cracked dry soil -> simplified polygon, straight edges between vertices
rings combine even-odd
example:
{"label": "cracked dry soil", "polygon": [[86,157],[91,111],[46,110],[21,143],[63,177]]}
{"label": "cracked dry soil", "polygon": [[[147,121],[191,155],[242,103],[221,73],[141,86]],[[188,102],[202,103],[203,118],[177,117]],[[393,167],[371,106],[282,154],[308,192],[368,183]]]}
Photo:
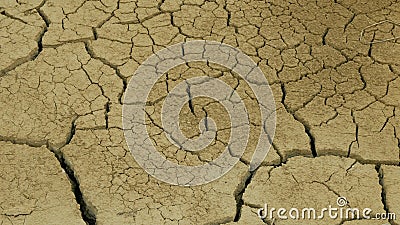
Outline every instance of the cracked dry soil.
{"label": "cracked dry soil", "polygon": [[[371,208],[376,213],[395,213],[400,217],[400,39],[378,43],[372,41],[400,37],[400,26],[393,23],[382,23],[366,30],[360,42],[360,34],[364,28],[384,20],[400,23],[400,2],[393,0],[288,0],[215,0],[211,1],[195,0],[0,0],[0,7],[0,179],[0,224],[96,224],[100,225],[119,224],[340,224],[348,225],[383,224],[399,225],[400,221],[354,220],[331,219],[296,221],[259,219],[256,211],[266,203],[271,207],[314,207],[318,209],[335,204],[338,196],[347,197],[350,207]],[[218,41],[237,47],[252,58],[260,67],[270,83],[276,103],[277,126],[272,148],[260,168],[250,174],[248,165],[256,144],[257,129],[261,124],[256,98],[244,81],[230,71],[217,65],[201,63],[188,63],[172,69],[159,80],[152,90],[146,109],[148,130],[157,149],[170,160],[185,165],[198,165],[215,159],[225,147],[229,137],[230,124],[223,107],[218,103],[206,98],[195,98],[182,109],[180,117],[183,133],[189,137],[199,136],[198,122],[206,115],[214,119],[218,127],[217,137],[207,149],[194,153],[176,149],[163,134],[160,113],[163,99],[174,86],[188,78],[204,75],[219,78],[234,88],[245,102],[250,117],[252,132],[245,154],[234,168],[220,179],[205,185],[192,187],[171,186],[148,175],[135,161],[126,145],[121,124],[123,93],[132,74],[145,59],[158,50],[180,42],[199,39]]]}

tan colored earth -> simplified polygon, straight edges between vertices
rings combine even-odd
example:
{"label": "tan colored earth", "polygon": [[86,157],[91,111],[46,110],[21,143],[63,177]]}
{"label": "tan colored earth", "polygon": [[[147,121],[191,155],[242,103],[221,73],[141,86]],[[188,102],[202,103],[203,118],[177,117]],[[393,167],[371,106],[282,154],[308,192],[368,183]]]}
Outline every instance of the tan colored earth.
{"label": "tan colored earth", "polygon": [[[210,0],[0,0],[0,9],[0,225],[85,224],[93,225],[164,224],[265,224],[288,225],[293,224],[400,225],[400,2],[395,0],[319,0],[315,1],[293,0]],[[276,130],[271,149],[260,167],[250,173],[249,166],[262,125],[257,99],[245,81],[228,69],[212,64],[193,62],[176,67],[160,78],[151,91],[145,110],[147,130],[158,151],[171,161],[183,165],[199,165],[213,161],[227,146],[231,127],[227,113],[220,103],[208,98],[195,98],[183,107],[179,117],[183,133],[189,137],[198,137],[198,123],[205,115],[213,118],[218,128],[215,140],[201,152],[191,152],[175,147],[164,135],[160,115],[163,101],[173,87],[187,79],[198,76],[208,76],[220,79],[236,90],[245,103],[250,120],[251,133],[245,153],[233,169],[219,179],[204,185],[188,187],[170,185],[151,176],[136,162],[125,141],[122,122],[123,99],[126,88],[136,69],[155,52],[171,45],[190,40],[213,40],[236,47],[252,58],[262,70],[272,90],[276,104]],[[376,219],[359,219],[330,218],[297,220],[275,217],[259,219],[259,208],[314,208],[318,211],[329,206],[338,207],[337,199],[346,198],[345,208],[371,208],[372,216],[396,214],[398,218]]]}

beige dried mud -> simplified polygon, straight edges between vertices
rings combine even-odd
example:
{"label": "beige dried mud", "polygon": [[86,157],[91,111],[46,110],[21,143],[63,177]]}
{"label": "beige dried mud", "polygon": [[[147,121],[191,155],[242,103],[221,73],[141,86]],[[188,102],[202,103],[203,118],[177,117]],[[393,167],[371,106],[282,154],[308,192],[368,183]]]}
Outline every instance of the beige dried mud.
{"label": "beige dried mud", "polygon": [[47,144],[55,148],[63,146],[71,134],[71,129],[74,125],[81,129],[106,127],[106,104],[117,104],[122,87],[122,82],[115,74],[113,69],[90,56],[86,51],[83,43],[61,45],[57,48],[45,48],[35,60],[24,64],[0,78],[0,101],[2,105],[0,110],[4,128],[0,132],[0,136],[7,140],[13,140],[20,143],[27,143],[38,146]]}
{"label": "beige dried mud", "polygon": [[[399,185],[400,181],[399,180],[400,171],[399,167],[389,166],[382,166],[381,169],[382,180],[382,184],[385,190],[384,197],[386,199],[387,205],[387,211],[390,213],[394,213],[399,216],[400,210],[400,201],[399,194],[400,190]],[[397,219],[392,222],[395,224],[400,224],[398,221],[398,216]]]}
{"label": "beige dried mud", "polygon": [[248,174],[247,166],[241,163],[236,165],[226,176],[210,184],[193,187],[185,187],[169,185],[153,178],[137,165],[126,146],[122,130],[114,128],[107,130],[77,131],[70,144],[61,149],[65,156],[66,160],[77,174],[84,197],[92,206],[91,210],[96,214],[97,224],[176,224],[221,223],[232,221],[236,213],[236,206],[235,195],[238,189],[244,185],[244,181]]}
{"label": "beige dried mud", "polygon": [[[350,1],[338,0],[299,1],[167,0],[103,1],[71,0],[1,0],[0,5],[0,136],[1,174],[7,180],[0,184],[2,200],[2,224],[64,224],[65,218],[74,219],[73,225],[83,223],[75,201],[84,206],[83,218],[88,221],[88,212],[96,217],[96,224],[264,224],[257,216],[257,208],[269,203],[292,207],[322,207],[335,202],[338,195],[345,196],[353,207],[371,207],[376,212],[388,211],[400,214],[399,204],[400,126],[400,39],[374,44],[369,42],[400,36],[400,27],[392,23],[383,23],[366,30],[360,42],[360,32],[368,26],[384,20],[400,23],[400,3],[393,0]],[[237,47],[252,58],[261,68],[270,84],[276,103],[277,126],[273,145],[262,165],[253,175],[248,172],[248,165],[254,150],[257,135],[251,136],[247,150],[235,168],[219,180],[203,186],[187,188],[171,186],[154,179],[138,166],[126,146],[121,125],[123,91],[130,77],[143,61],[158,50],[179,42],[198,39],[218,41]],[[226,146],[229,124],[219,104],[205,99],[193,99],[193,114],[188,104],[182,109],[180,119],[188,136],[198,136],[198,121],[207,113],[219,124],[219,138],[205,151],[196,155],[170,147],[160,128],[160,108],[163,99],[172,87],[186,78],[201,75],[217,77],[235,87],[246,103],[252,122],[252,134],[256,134],[260,124],[256,100],[245,84],[224,68],[192,63],[172,70],[153,89],[154,98],[148,106],[148,129],[159,151],[172,161],[190,165],[197,165],[214,159]],[[49,149],[63,155],[79,186],[83,199],[74,198],[70,184]],[[358,221],[306,221],[310,224],[400,224],[397,220],[383,221],[362,220]],[[289,224],[294,221],[284,222],[277,220],[276,224]],[[54,206],[62,213],[55,215]],[[32,207],[35,198],[38,209]]]}
{"label": "beige dried mud", "polygon": [[70,183],[66,174],[60,166],[55,156],[45,147],[36,148],[23,145],[18,145],[7,142],[0,142],[0,167],[1,165],[0,176],[1,180],[0,185],[0,206],[0,224],[6,225],[17,224],[47,224],[51,225],[68,224],[84,225],[78,205],[75,200]]}
{"label": "beige dried mud", "polygon": [[[262,167],[255,174],[251,182],[245,191],[243,196],[244,204],[256,208],[264,208],[266,203],[270,211],[272,207],[276,209],[283,208],[289,210],[295,208],[301,210],[305,208],[314,208],[317,213],[317,217],[321,215],[321,210],[330,206],[340,208],[337,203],[338,197],[345,197],[348,202],[348,207],[361,209],[361,211],[366,208],[372,209],[372,214],[385,212],[381,199],[381,191],[382,187],[379,184],[379,177],[374,165],[363,165],[358,163],[353,159],[343,158],[335,156],[322,156],[317,158],[294,157],[288,160],[288,162],[279,167]],[[275,224],[341,224],[343,221],[339,218],[333,221],[326,212],[324,218],[317,220],[311,220],[307,219],[301,220],[280,220],[278,216],[274,213]],[[270,222],[268,213],[266,220]]]}

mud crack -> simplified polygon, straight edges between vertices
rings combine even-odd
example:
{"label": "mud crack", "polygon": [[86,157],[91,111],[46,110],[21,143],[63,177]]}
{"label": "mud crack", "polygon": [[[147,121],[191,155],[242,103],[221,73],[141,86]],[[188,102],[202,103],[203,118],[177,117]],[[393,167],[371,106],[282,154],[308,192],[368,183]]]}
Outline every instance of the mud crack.
{"label": "mud crack", "polygon": [[311,146],[311,152],[314,158],[318,156],[315,145],[315,137],[312,135],[310,126],[308,125],[303,121],[298,118],[295,113],[291,112],[291,111],[285,102],[286,94],[286,90],[284,85],[282,82],[281,86],[282,94],[281,104],[282,103],[287,112],[291,114],[295,120],[299,122],[304,126],[305,132],[309,138],[310,148]]}
{"label": "mud crack", "polygon": [[[58,160],[60,165],[67,175],[71,184],[71,187],[75,197],[76,201],[79,206],[82,218],[86,223],[88,225],[96,225],[96,218],[95,211],[93,207],[87,203],[80,188],[80,184],[76,177],[72,166],[65,158],[63,153],[59,149],[55,149],[48,147]],[[75,133],[75,119],[72,123],[71,130],[70,134],[67,140],[66,145],[68,145],[73,137]]]}
{"label": "mud crack", "polygon": [[238,222],[240,219],[241,215],[242,207],[244,203],[243,198],[243,194],[245,191],[247,187],[251,182],[251,181],[254,176],[254,175],[258,169],[257,167],[257,169],[248,173],[245,178],[243,183],[241,183],[238,187],[235,192],[236,208],[236,214],[234,219],[233,222]]}

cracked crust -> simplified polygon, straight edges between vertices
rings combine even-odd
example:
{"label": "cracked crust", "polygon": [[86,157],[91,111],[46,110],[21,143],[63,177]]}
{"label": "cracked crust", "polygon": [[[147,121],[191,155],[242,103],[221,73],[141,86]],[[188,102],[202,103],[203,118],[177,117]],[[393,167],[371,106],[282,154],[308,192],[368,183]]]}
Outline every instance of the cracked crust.
{"label": "cracked crust", "polygon": [[[379,184],[378,174],[373,165],[362,165],[351,159],[334,156],[322,156],[317,158],[294,157],[280,167],[261,167],[255,174],[250,184],[247,188],[243,196],[244,204],[256,208],[262,208],[266,202],[269,208],[284,208],[289,209],[293,207],[299,209],[312,205],[318,213],[319,212],[330,205],[337,208],[336,198],[346,196],[349,207],[362,209],[367,208],[371,208],[375,214],[384,212],[383,205],[381,201],[381,187]],[[324,219],[318,220],[306,220],[301,222],[294,220],[276,220],[274,224],[340,224],[342,220],[332,220],[326,215]],[[307,171],[314,171],[310,173]]]}
{"label": "cracked crust", "polygon": [[236,187],[240,186],[247,172],[247,167],[241,163],[235,166],[227,175],[211,184],[195,187],[172,186],[157,180],[146,173],[142,168],[137,165],[125,144],[123,133],[117,127],[107,130],[97,130],[77,131],[70,143],[61,149],[67,162],[78,176],[84,197],[92,206],[91,210],[96,213],[96,224],[173,224],[222,223],[234,220],[236,211],[235,194]]}
{"label": "cracked crust", "polygon": [[[302,206],[325,205],[336,200],[337,193],[345,196],[359,206],[373,207],[378,211],[385,210],[399,214],[398,171],[400,163],[399,108],[400,100],[400,39],[374,44],[369,43],[400,36],[400,3],[392,0],[352,1],[296,1],[170,0],[138,1],[38,0],[3,0],[0,4],[0,110],[2,125],[0,140],[7,142],[1,152],[24,148],[39,152],[31,157],[47,157],[50,151],[57,153],[59,159],[64,159],[70,175],[83,196],[75,198],[81,205],[82,217],[90,224],[213,224],[217,223],[236,224],[260,223],[255,213],[257,207],[269,202]],[[151,178],[137,165],[124,143],[121,119],[123,93],[131,76],[140,64],[153,53],[167,46],[184,41],[198,39],[218,41],[237,47],[257,62],[270,84],[276,101],[277,129],[271,149],[261,168],[254,173],[246,172],[255,140],[250,139],[248,148],[238,165],[222,179],[201,187],[185,188],[166,185]],[[148,107],[148,129],[159,148],[169,159],[190,165],[196,165],[214,159],[224,147],[229,133],[221,128],[229,128],[223,110],[217,103],[204,99],[195,99],[181,111],[181,122],[186,125],[183,130],[189,137],[198,135],[197,123],[205,113],[212,116],[218,124],[219,140],[198,156],[173,148],[161,134],[159,112],[162,97],[176,84],[186,78],[203,74],[223,79],[240,92],[250,110],[253,128],[259,126],[255,98],[235,76],[222,68],[193,63],[171,70],[153,89],[154,103]],[[338,224],[372,224],[372,221],[334,221]],[[370,26],[385,19],[396,23],[381,23]],[[13,209],[2,204],[1,210]],[[26,155],[18,153],[17,158],[23,159]],[[46,165],[45,170],[57,166]],[[24,204],[29,204],[29,200],[20,200]],[[11,217],[2,215],[5,221]],[[11,166],[5,163],[1,167]]]}
{"label": "cracked crust", "polygon": [[0,80],[1,102],[5,105],[0,109],[4,128],[0,132],[0,136],[5,140],[13,140],[20,143],[26,143],[37,146],[47,144],[55,148],[60,147],[66,143],[70,135],[71,126],[78,129],[101,128],[106,128],[107,124],[106,117],[107,111],[106,106],[113,103],[118,104],[118,100],[121,90],[122,82],[114,73],[113,69],[103,64],[98,60],[92,59],[85,50],[84,43],[64,45],[54,49],[46,49],[33,61],[24,64],[11,71]]}
{"label": "cracked crust", "polygon": [[[395,213],[397,216],[400,212],[400,198],[398,198],[400,189],[399,186],[399,179],[400,171],[399,167],[389,166],[382,166],[380,172],[382,177],[382,181],[383,189],[385,192],[383,197],[384,197],[387,203],[386,207],[386,211],[390,213]],[[397,225],[399,224],[398,219],[393,221],[393,224]]]}
{"label": "cracked crust", "polygon": [[9,142],[0,142],[1,153],[0,154],[0,164],[1,168],[0,175],[1,180],[0,187],[0,206],[0,224],[6,225],[17,224],[72,224],[83,225],[86,223],[82,220],[78,206],[71,191],[71,185],[65,173],[61,168],[53,154],[44,147],[38,148],[31,147],[24,145],[16,145]]}

